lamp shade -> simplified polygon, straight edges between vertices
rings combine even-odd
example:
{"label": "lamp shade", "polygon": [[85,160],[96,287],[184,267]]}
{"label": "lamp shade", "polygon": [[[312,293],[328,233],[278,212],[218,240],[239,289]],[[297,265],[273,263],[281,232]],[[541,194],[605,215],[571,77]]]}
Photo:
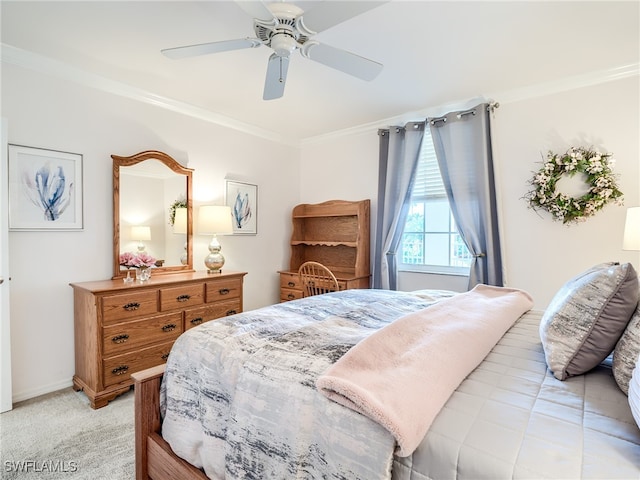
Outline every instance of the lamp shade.
{"label": "lamp shade", "polygon": [[623,250],[640,250],[640,207],[632,207],[627,209],[623,243]]}
{"label": "lamp shade", "polygon": [[175,214],[174,218],[173,231],[174,234],[187,234],[187,208],[180,207],[175,209]]}
{"label": "lamp shade", "polygon": [[151,234],[149,226],[131,226],[131,236],[133,240],[140,241],[147,241],[151,239]]}
{"label": "lamp shade", "polygon": [[202,234],[221,235],[233,233],[231,210],[229,206],[201,206],[199,210],[198,219],[198,233]]}

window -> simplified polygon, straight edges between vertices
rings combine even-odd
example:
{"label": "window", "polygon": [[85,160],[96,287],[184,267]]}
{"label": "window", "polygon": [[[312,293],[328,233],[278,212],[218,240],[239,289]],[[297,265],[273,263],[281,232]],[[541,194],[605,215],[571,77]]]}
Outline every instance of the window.
{"label": "window", "polygon": [[400,269],[405,270],[457,274],[467,274],[472,258],[457,230],[449,205],[437,161],[430,132],[426,130],[422,145],[416,178],[412,190],[411,203],[403,233],[401,246]]}

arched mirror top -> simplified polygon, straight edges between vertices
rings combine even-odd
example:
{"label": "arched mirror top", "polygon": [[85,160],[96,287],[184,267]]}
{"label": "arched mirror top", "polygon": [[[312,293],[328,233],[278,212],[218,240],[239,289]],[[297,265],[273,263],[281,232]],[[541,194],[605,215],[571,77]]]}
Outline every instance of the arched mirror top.
{"label": "arched mirror top", "polygon": [[181,273],[193,271],[192,239],[193,225],[192,192],[192,176],[193,170],[183,166],[170,156],[160,151],[145,151],[128,157],[112,155],[113,163],[113,278],[124,278],[127,274],[127,267],[120,264],[121,254],[143,252],[155,258],[155,264],[152,268],[152,274]]}

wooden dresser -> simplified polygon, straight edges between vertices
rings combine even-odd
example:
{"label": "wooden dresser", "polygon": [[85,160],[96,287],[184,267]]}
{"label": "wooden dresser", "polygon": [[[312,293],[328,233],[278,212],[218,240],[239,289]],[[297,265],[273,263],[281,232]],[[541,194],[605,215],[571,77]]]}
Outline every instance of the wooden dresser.
{"label": "wooden dresser", "polygon": [[127,391],[133,383],[131,373],[164,363],[176,338],[186,330],[207,321],[241,312],[243,307],[243,278],[246,273],[226,271],[220,274],[208,274],[204,272],[158,275],[145,282],[124,283],[122,279],[77,283],[70,284],[74,291],[75,357],[74,389],[85,391],[93,409],[102,407],[118,395]]}
{"label": "wooden dresser", "polygon": [[290,243],[291,253],[289,270],[278,272],[280,276],[280,302],[292,300],[304,297],[297,271],[301,264],[307,261],[314,261],[322,263],[332,271],[337,279],[341,290],[370,287],[370,200],[358,201],[333,200],[317,204],[300,204],[293,209],[292,216],[293,229]]}

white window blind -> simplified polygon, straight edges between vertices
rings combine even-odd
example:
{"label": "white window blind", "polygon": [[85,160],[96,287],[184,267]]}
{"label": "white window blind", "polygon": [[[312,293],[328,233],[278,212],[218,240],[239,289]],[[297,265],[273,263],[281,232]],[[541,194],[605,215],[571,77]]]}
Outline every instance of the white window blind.
{"label": "white window blind", "polygon": [[442,180],[431,135],[426,129],[422,145],[416,176],[412,191],[412,199],[420,199],[445,197],[446,193]]}

